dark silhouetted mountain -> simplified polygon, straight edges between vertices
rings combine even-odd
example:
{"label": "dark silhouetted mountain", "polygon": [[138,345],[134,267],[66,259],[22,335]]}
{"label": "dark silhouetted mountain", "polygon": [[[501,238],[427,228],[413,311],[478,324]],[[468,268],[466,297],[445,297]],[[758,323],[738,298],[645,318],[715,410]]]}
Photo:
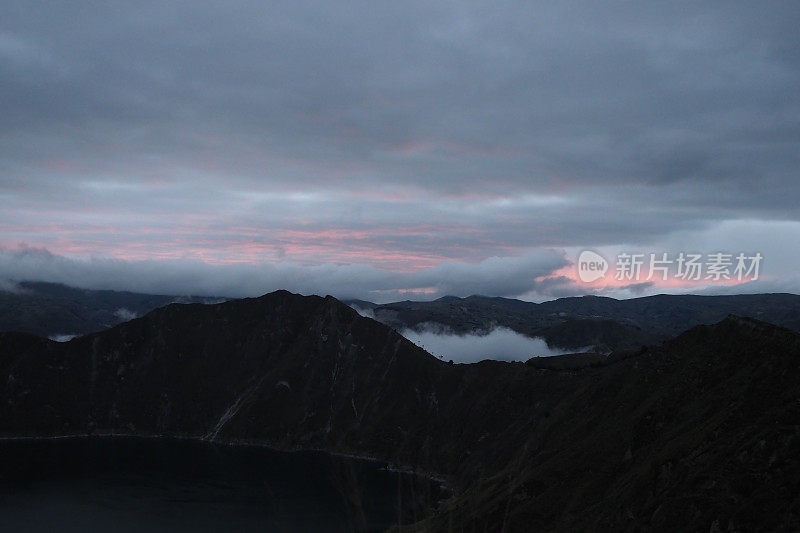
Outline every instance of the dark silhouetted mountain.
{"label": "dark silhouetted mountain", "polygon": [[419,330],[434,324],[444,326],[456,333],[484,333],[499,325],[526,335],[545,338],[549,345],[565,349],[593,348],[597,351],[632,349],[644,344],[654,344],[676,335],[694,326],[719,322],[730,314],[748,316],[800,331],[800,296],[791,294],[757,294],[725,296],[661,295],[623,300],[604,297],[588,296],[559,299],[539,304],[506,298],[472,296],[465,298],[445,297],[429,302],[406,301],[380,305],[367,302],[353,303],[358,308],[371,310],[376,319],[400,330],[407,328]]}
{"label": "dark silhouetted mountain", "polygon": [[74,288],[59,284],[39,282],[22,282],[14,292],[0,290],[0,331],[16,331],[32,333],[43,336],[65,335],[80,335],[105,329],[173,302],[200,302],[210,300],[205,298],[142,294],[104,290],[90,290]]}
{"label": "dark silhouetted mountain", "polygon": [[752,319],[730,316],[717,325],[696,327],[659,347],[617,352],[608,357],[582,354],[552,359],[551,366],[490,361],[460,366],[441,362],[384,325],[362,316],[332,297],[304,297],[281,291],[266,296],[214,305],[170,305],[108,330],[61,343],[19,333],[0,334],[0,430],[5,436],[122,433],[177,436],[263,443],[285,449],[310,448],[382,458],[408,467],[445,476],[457,494],[416,528],[421,531],[642,530],[798,530],[800,523],[800,334]]}
{"label": "dark silhouetted mountain", "polygon": [[795,330],[800,332],[800,295],[782,293],[768,294],[701,296],[697,295],[659,295],[623,300],[591,296],[564,298],[539,304],[540,313],[564,313],[568,316],[579,318],[606,318],[633,325],[647,331],[671,337],[697,325],[717,323],[730,314],[751,317]]}

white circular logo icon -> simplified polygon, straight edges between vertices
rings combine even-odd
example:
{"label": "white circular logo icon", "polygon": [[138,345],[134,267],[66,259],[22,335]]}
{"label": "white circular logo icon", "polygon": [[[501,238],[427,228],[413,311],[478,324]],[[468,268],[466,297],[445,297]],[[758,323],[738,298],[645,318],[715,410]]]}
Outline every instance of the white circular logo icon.
{"label": "white circular logo icon", "polygon": [[578,273],[580,280],[586,283],[590,283],[604,277],[608,269],[608,262],[602,256],[595,252],[588,250],[581,252],[578,258]]}

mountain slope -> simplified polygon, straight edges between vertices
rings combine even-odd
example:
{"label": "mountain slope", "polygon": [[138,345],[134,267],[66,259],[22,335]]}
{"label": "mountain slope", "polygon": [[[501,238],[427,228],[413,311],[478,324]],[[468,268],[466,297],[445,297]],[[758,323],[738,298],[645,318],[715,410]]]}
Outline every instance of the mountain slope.
{"label": "mountain slope", "polygon": [[[800,463],[800,370],[800,335],[756,321],[731,317],[716,326],[699,326],[658,349],[610,362],[605,367],[558,373],[574,381],[572,390],[543,410],[521,408],[530,431],[516,446],[516,454],[507,466],[468,489],[434,524],[444,529],[450,515],[478,530],[504,524],[511,530],[641,530],[760,530],[797,529],[800,524]],[[508,437],[496,435],[498,443]]]}
{"label": "mountain slope", "polygon": [[281,291],[258,298],[208,305],[171,305],[112,329],[59,344],[24,334],[0,334],[0,427],[5,436],[117,432],[193,436],[199,438],[266,443],[284,448],[312,448],[379,457],[446,477],[459,494],[419,527],[424,530],[635,529],[654,527],[665,529],[754,528],[797,528],[800,425],[800,334],[753,320],[730,317],[717,325],[697,327],[661,347],[616,354],[588,365],[541,366],[487,361],[470,365],[450,365],[437,360],[384,325],[363,317],[333,298],[304,297]]}
{"label": "mountain slope", "polygon": [[[377,333],[363,330],[375,324],[331,298],[306,298],[280,292],[255,300],[244,300],[215,305],[171,305],[102,333],[89,335],[61,344],[5,333],[2,349],[2,372],[10,376],[7,392],[15,407],[2,411],[4,429],[22,425],[40,434],[81,431],[89,429],[152,433],[175,433],[266,440],[279,445],[293,446],[305,443],[336,442],[349,427],[359,423],[353,409],[360,409],[359,418],[371,409],[381,413],[396,413],[395,405],[381,404],[392,399],[392,394],[380,394],[381,390],[407,389],[405,381],[410,368],[417,369],[421,381],[442,364],[386,327]],[[69,406],[56,408],[56,394],[70,397]],[[270,425],[250,425],[253,418],[270,420]],[[16,343],[10,358],[8,342]],[[398,408],[397,416],[412,406]],[[402,347],[403,357],[394,358]],[[361,382],[372,384],[369,391]],[[40,401],[53,396],[53,402]]]}

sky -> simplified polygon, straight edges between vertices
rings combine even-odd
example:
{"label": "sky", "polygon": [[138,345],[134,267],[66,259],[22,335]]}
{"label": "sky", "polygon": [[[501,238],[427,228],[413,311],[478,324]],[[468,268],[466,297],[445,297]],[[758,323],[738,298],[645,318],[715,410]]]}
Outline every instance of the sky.
{"label": "sky", "polygon": [[[228,296],[252,296],[278,288],[379,302],[481,294],[539,300],[588,293],[627,297],[664,292],[800,292],[796,262],[800,251],[800,2],[477,2],[469,1],[261,2],[65,2],[0,0],[0,287],[29,279],[61,282],[82,287]],[[706,267],[712,253],[731,254],[728,278],[682,279],[675,261],[667,279],[618,271],[620,253],[677,257],[681,252],[701,254]],[[588,249],[608,260],[608,274],[590,284],[580,279],[578,257]],[[732,272],[737,254],[762,257],[757,275],[738,279]]]}

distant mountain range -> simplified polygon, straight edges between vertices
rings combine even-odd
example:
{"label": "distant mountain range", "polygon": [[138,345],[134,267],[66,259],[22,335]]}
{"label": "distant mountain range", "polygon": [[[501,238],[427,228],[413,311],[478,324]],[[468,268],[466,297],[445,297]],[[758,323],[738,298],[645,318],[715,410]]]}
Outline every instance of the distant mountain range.
{"label": "distant mountain range", "polygon": [[[367,312],[377,320],[398,330],[410,329],[418,331],[431,327],[458,334],[487,333],[496,327],[504,327],[531,337],[541,337],[552,347],[564,350],[609,353],[615,350],[634,350],[644,345],[655,345],[696,325],[717,323],[730,314],[753,317],[800,332],[800,296],[791,294],[758,294],[727,296],[662,295],[624,300],[592,296],[564,298],[539,304],[508,298],[477,296],[462,298],[449,296],[428,302],[407,301],[381,304],[360,300],[344,300],[347,304]],[[19,331],[62,340],[74,336],[101,331],[171,303],[220,303],[226,298],[193,296],[153,295],[119,291],[78,289],[58,284],[39,282],[22,282],[14,292],[0,291],[0,331]]]}
{"label": "distant mountain range", "polygon": [[586,348],[602,352],[635,348],[664,341],[696,325],[717,323],[730,314],[752,317],[795,330],[800,332],[800,296],[792,294],[757,294],[724,296],[660,295],[623,300],[593,296],[564,298],[538,304],[507,298],[477,296],[462,298],[448,296],[429,302],[407,301],[379,305],[361,300],[346,300],[351,306],[371,312],[376,319],[399,330],[406,328],[419,330],[435,324],[460,334],[486,332],[499,325],[529,336],[542,337],[552,346],[570,350]]}
{"label": "distant mountain range", "polygon": [[210,298],[143,294],[105,290],[91,290],[74,288],[59,284],[40,282],[21,282],[13,292],[0,290],[0,331],[15,331],[26,332],[48,337],[81,335],[102,330],[144,314],[156,308],[175,302],[191,303],[196,302],[222,301],[218,298]]}
{"label": "distant mountain range", "polygon": [[[456,494],[414,527],[417,531],[696,530],[797,530],[800,526],[800,334],[757,320],[730,316],[713,326],[698,326],[660,346],[615,353],[611,357],[571,356],[548,358],[552,366],[491,361],[467,365],[443,363],[381,323],[363,317],[333,297],[303,297],[280,290],[260,298],[231,301],[214,305],[172,304],[115,327],[61,343],[22,333],[0,333],[0,432],[4,437],[118,433],[179,436],[221,441],[262,443],[285,449],[311,448],[382,458],[403,466],[444,476]],[[500,315],[507,308],[530,309],[522,302],[469,298],[432,302],[432,306],[478,306]],[[585,302],[622,313],[613,301],[575,299],[572,314],[581,320]],[[672,317],[660,334],[682,321],[664,303],[679,300],[655,298],[659,308],[647,312]],[[767,295],[762,310],[772,312],[783,295]],[[639,299],[633,309],[646,309],[653,300]]]}

